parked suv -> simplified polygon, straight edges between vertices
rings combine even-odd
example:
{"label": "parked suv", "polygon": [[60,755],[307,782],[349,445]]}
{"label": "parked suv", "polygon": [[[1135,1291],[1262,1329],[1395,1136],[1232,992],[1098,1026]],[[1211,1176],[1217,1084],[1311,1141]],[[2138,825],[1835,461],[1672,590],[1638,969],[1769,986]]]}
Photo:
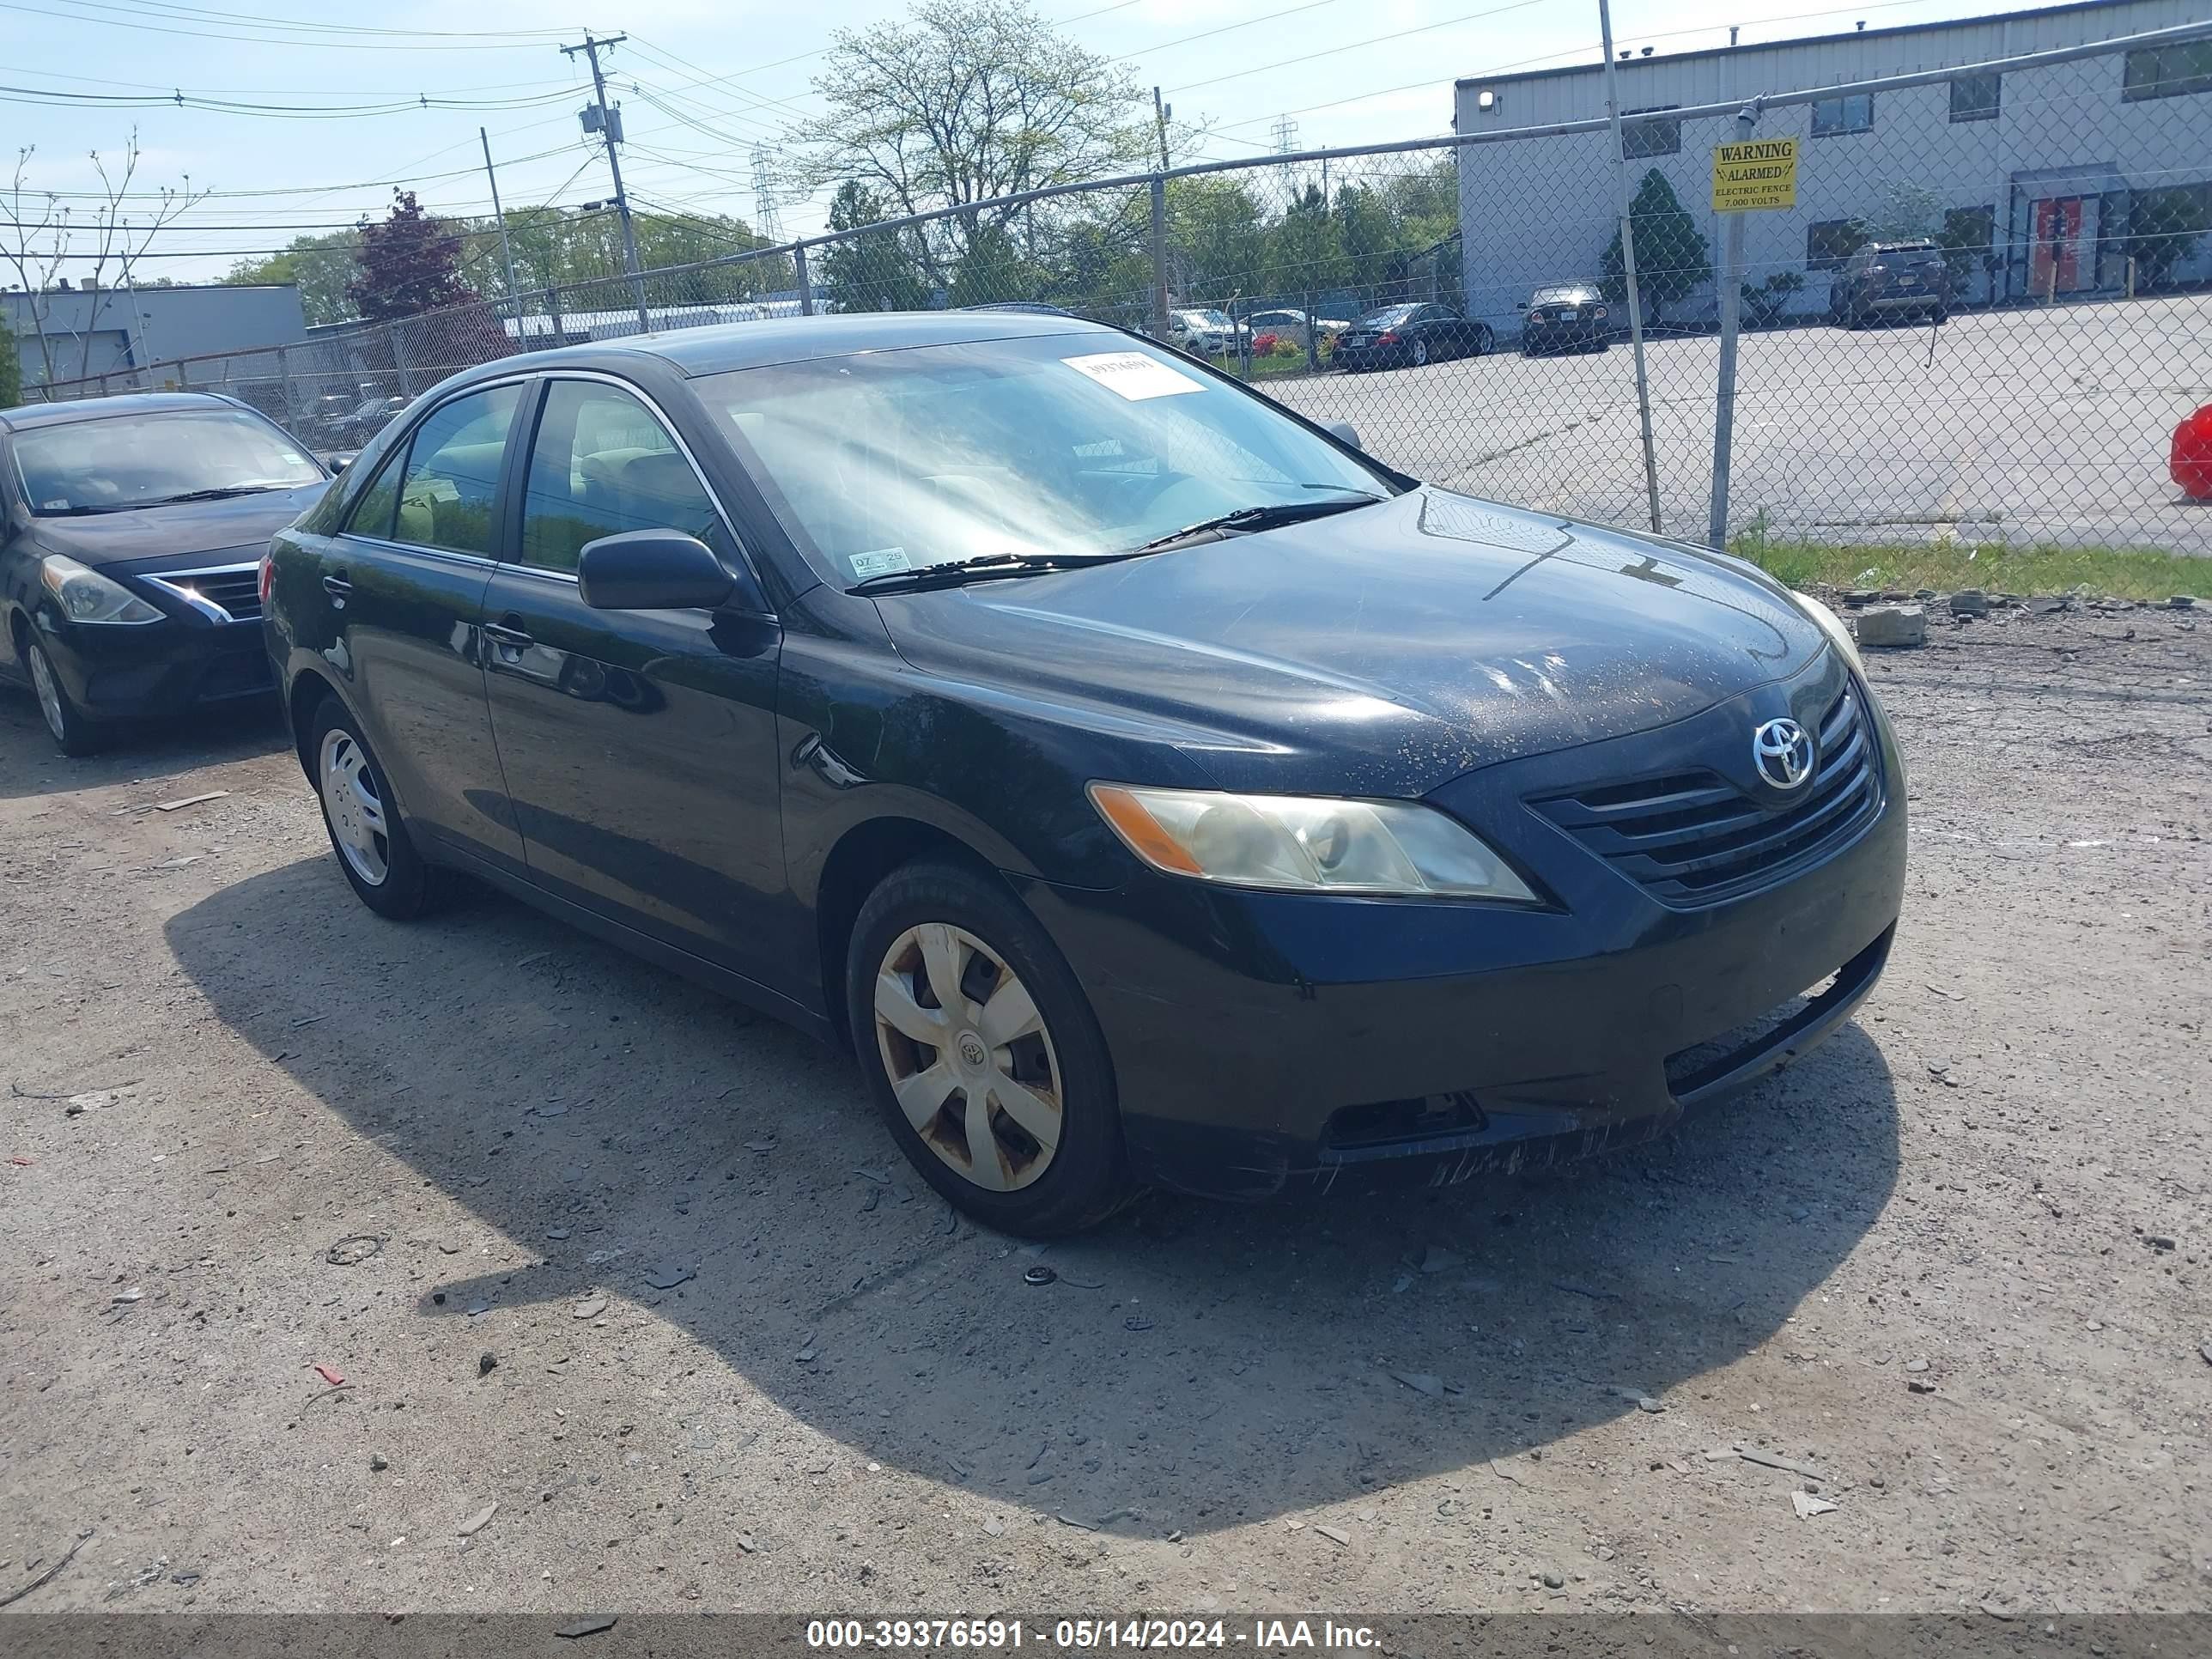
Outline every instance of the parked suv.
{"label": "parked suv", "polygon": [[1852,253],[1832,282],[1830,319],[1838,326],[1856,327],[1880,315],[1923,313],[1939,324],[1947,316],[1953,293],[1953,278],[1942,250],[1932,240],[1869,243]]}

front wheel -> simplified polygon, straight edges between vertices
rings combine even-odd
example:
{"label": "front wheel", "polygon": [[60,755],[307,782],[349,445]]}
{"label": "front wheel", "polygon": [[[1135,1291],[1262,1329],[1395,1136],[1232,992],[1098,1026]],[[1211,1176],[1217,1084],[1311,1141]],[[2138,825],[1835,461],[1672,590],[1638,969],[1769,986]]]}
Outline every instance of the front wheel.
{"label": "front wheel", "polygon": [[1493,351],[1495,343],[1493,331],[1486,325],[1478,325],[1474,335],[1473,355],[1478,356],[1488,356]]}
{"label": "front wheel", "polygon": [[991,1227],[1033,1237],[1069,1235],[1102,1221],[1130,1195],[1110,1059],[1081,986],[1041,926],[990,877],[957,864],[930,861],[898,869],[871,894],[856,921],[847,967],[847,1006],[854,1048],[884,1117],[910,1163],[949,1201]]}
{"label": "front wheel", "polygon": [[1430,362],[1430,353],[1427,342],[1424,339],[1418,339],[1413,343],[1411,349],[1411,362],[1413,366],[1425,366]]}
{"label": "front wheel", "polygon": [[310,753],[325,828],[343,875],[362,902],[379,915],[395,921],[414,920],[434,908],[446,890],[441,874],[422,860],[399,813],[382,769],[350,714],[333,696],[324,700],[313,723]]}
{"label": "front wheel", "polygon": [[43,643],[27,636],[25,655],[30,678],[48,730],[61,754],[79,758],[94,753],[100,745],[100,730],[73,702]]}

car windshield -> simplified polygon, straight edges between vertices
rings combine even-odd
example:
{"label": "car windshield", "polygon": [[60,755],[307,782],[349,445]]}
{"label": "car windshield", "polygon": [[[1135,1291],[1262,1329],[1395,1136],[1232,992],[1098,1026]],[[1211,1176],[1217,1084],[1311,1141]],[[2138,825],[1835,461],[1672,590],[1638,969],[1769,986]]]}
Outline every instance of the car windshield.
{"label": "car windshield", "polygon": [[1362,327],[1384,327],[1406,320],[1418,307],[1412,304],[1403,304],[1372,311],[1358,319]]}
{"label": "car windshield", "polygon": [[725,372],[691,383],[705,406],[767,486],[772,506],[825,578],[838,584],[976,559],[1097,556],[1128,552],[1186,527],[1244,509],[1395,494],[1395,484],[1268,404],[1143,342],[1097,334],[1062,334],[862,354]]}
{"label": "car windshield", "polygon": [[1191,310],[1185,313],[1187,320],[1208,328],[1226,328],[1231,326],[1231,319],[1224,311],[1211,308]]}
{"label": "car windshield", "polygon": [[39,515],[125,510],[213,494],[287,489],[319,482],[325,476],[318,465],[280,430],[242,410],[161,411],[95,418],[20,432],[13,441],[15,459],[31,509]]}
{"label": "car windshield", "polygon": [[1571,284],[1540,288],[1532,295],[1532,304],[1563,303],[1577,303],[1595,297],[1595,291],[1585,286]]}

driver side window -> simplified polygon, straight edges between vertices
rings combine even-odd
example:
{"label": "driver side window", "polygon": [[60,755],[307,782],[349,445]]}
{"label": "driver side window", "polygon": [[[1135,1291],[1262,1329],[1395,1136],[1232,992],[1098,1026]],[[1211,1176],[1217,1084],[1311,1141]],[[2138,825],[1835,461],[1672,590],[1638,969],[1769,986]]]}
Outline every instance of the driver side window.
{"label": "driver side window", "polygon": [[739,561],[715,503],[671,434],[641,401],[617,387],[592,381],[555,380],[550,385],[532,453],[525,492],[520,562],[539,569],[573,574],[584,545],[603,537],[642,529],[674,529],[698,538],[734,568]]}

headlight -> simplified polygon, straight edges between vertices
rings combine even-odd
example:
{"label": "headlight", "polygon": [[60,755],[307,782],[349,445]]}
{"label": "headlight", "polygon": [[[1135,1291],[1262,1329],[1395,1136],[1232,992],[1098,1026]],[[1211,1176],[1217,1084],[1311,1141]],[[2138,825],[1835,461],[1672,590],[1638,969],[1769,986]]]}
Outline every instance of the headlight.
{"label": "headlight", "polygon": [[40,561],[41,580],[70,621],[81,623],[137,624],[161,621],[165,614],[104,575],[65,556],[50,555]]}
{"label": "headlight", "polygon": [[1487,845],[1446,814],[1418,804],[1144,787],[1093,782],[1088,789],[1096,808],[1136,855],[1156,870],[1230,884],[1279,890],[1471,898],[1533,904],[1536,896]]}
{"label": "headlight", "polygon": [[1864,665],[1850,629],[1836,613],[1817,599],[1792,592],[1799,607],[1826,635],[1854,672],[1863,677]]}

